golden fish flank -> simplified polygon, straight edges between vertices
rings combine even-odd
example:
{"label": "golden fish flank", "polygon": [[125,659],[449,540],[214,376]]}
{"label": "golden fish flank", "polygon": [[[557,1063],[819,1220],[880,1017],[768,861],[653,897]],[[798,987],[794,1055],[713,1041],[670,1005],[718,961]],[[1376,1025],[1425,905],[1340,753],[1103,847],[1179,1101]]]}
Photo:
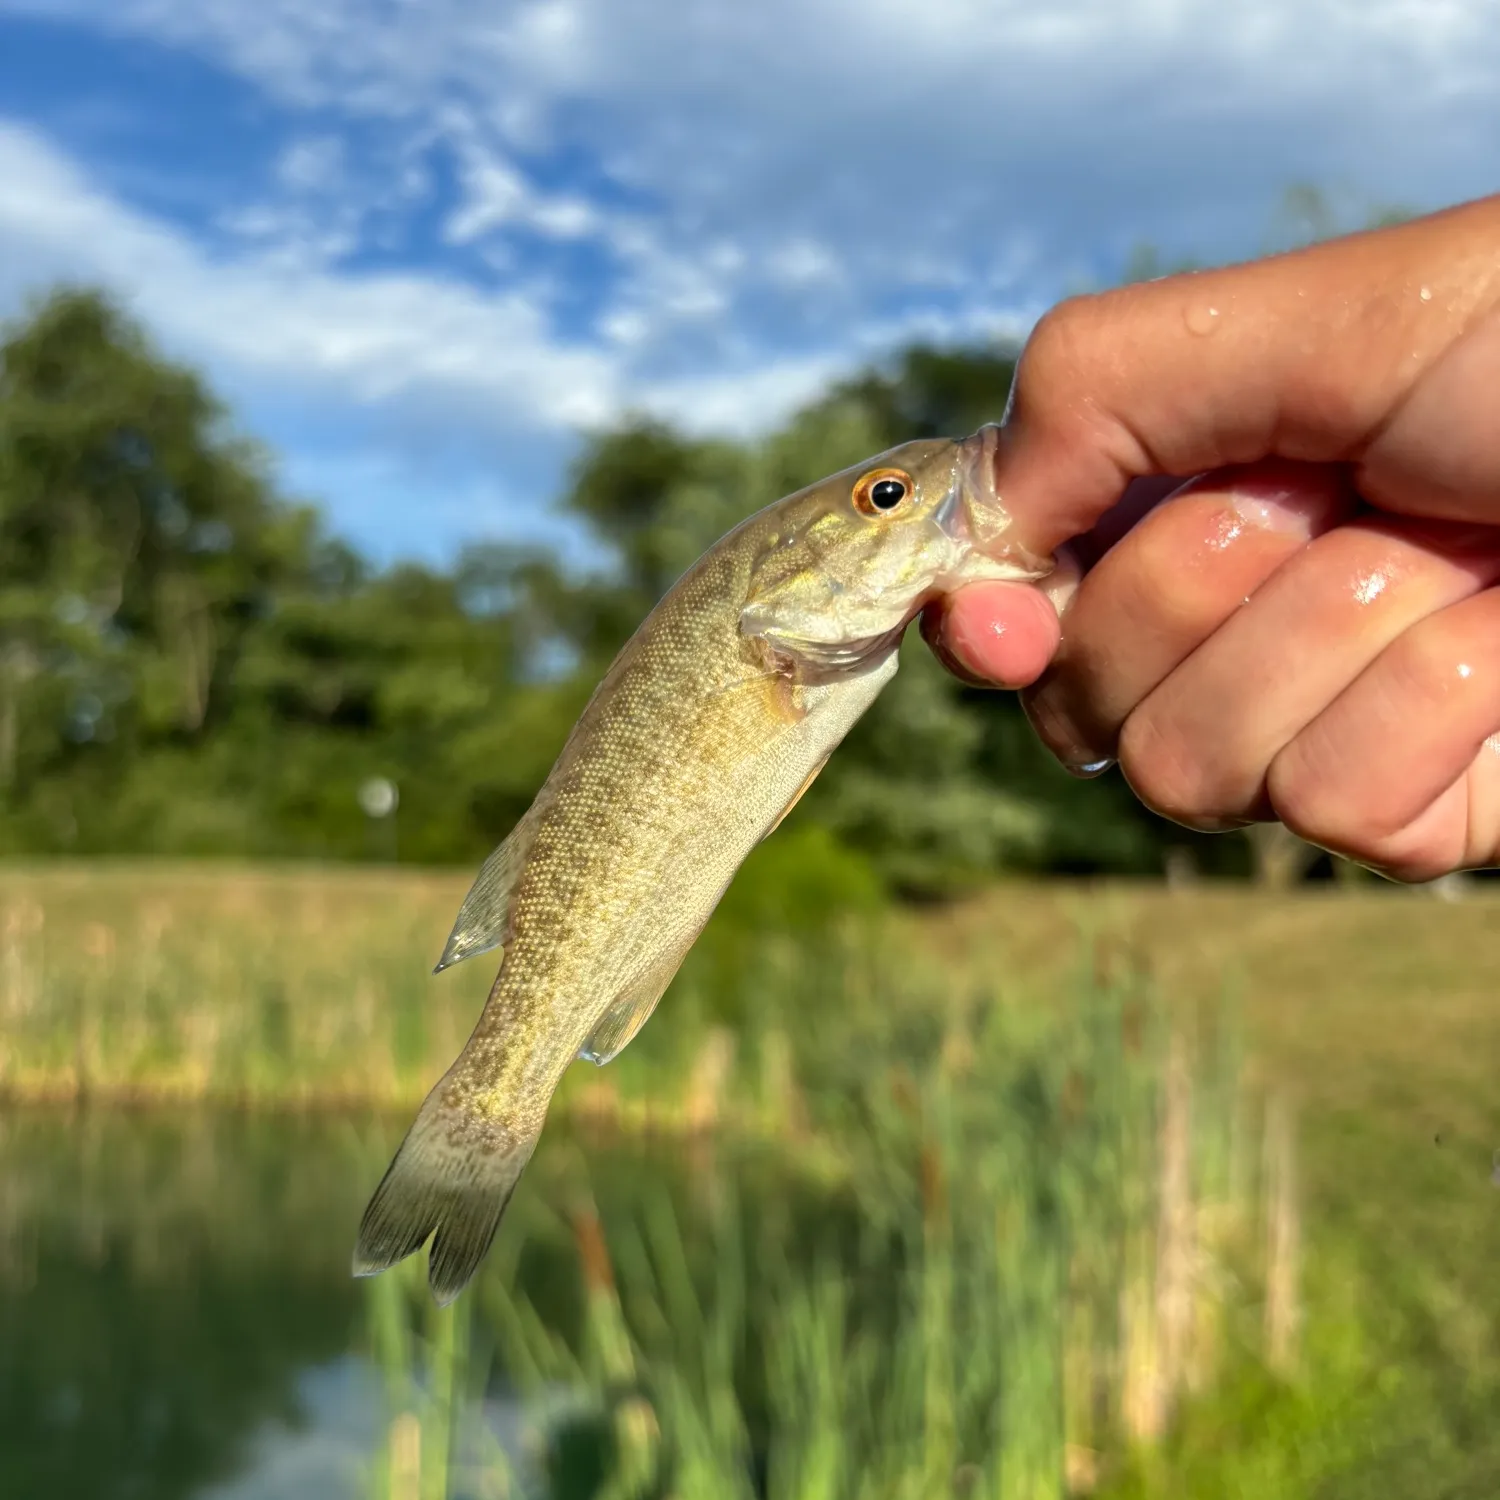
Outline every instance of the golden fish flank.
{"label": "golden fish flank", "polygon": [[1014,543],[993,484],[994,426],[965,439],[910,442],[767,506],[717,542],[667,593],[620,652],[589,701],[531,807],[483,866],[462,906],[438,969],[498,947],[504,950],[498,975],[469,1042],[427,1099],[364,1213],[354,1263],[357,1275],[384,1271],[431,1240],[428,1279],[439,1303],[453,1299],[478,1269],[535,1143],[563,1071],[580,1055],[602,1065],[619,1053],[646,1021],[745,857],[784,817],[894,673],[903,630],[930,599],[976,579],[1036,580],[1052,566]]}

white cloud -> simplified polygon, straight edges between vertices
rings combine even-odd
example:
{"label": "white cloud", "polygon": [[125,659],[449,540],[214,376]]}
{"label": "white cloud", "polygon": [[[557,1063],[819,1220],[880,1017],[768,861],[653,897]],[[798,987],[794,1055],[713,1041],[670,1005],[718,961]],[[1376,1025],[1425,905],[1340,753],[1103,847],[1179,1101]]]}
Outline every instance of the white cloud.
{"label": "white cloud", "polygon": [[477,159],[472,154],[464,167],[465,201],[449,218],[444,227],[444,235],[451,243],[464,244],[477,239],[487,231],[514,219],[527,202],[529,196],[524,181],[507,163],[491,158]]}
{"label": "white cloud", "polygon": [[[816,246],[852,283],[851,314],[910,284],[973,283],[1016,230],[1046,229],[1043,264],[1066,249],[1156,237],[1218,253],[1263,226],[1277,191],[1308,177],[1374,195],[1440,202],[1484,185],[1483,158],[1500,127],[1500,8],[1482,0],[1270,0],[1229,8],[1217,0],[763,0],[752,7],[711,0],[556,0],[478,5],[462,0],[394,6],[359,0],[1,0],[190,48],[284,102],[394,123],[428,145],[445,139],[461,158],[464,196],[448,218],[456,242],[489,244],[517,231],[604,242],[627,255],[627,232],[594,189],[541,190],[513,155],[566,146],[650,199],[663,259],[697,259],[711,242],[728,241],[791,288],[786,245]],[[666,330],[680,296],[657,267]],[[633,316],[651,299],[645,286],[624,289]]]}
{"label": "white cloud", "polygon": [[773,276],[793,285],[839,284],[844,281],[843,269],[834,254],[824,245],[803,236],[791,240],[771,252],[768,261],[768,269]]}
{"label": "white cloud", "polygon": [[5,9],[81,19],[199,49],[288,98],[393,109],[430,104],[439,83],[552,98],[653,96],[666,105],[680,97],[770,98],[789,80],[821,80],[823,98],[845,108],[862,92],[874,106],[883,98],[922,97],[950,118],[963,109],[967,92],[1041,94],[1065,68],[1086,83],[1106,74],[1166,77],[1168,67],[1193,61],[1179,82],[1212,78],[1286,96],[1342,82],[1373,63],[1396,67],[1423,92],[1492,80],[1498,20],[1487,0],[1259,0],[1254,6],[1224,7],[1219,0],[822,0],[766,0],[753,8],[711,0],[559,0],[481,5],[455,0],[391,6],[367,0],[198,0],[4,0]]}
{"label": "white cloud", "polygon": [[[98,281],[116,289],[170,348],[248,383],[354,403],[408,403],[461,426],[487,418],[505,432],[599,427],[631,407],[644,407],[700,430],[718,426],[744,433],[776,420],[848,359],[847,348],[819,355],[768,357],[751,367],[642,378],[608,347],[566,342],[551,332],[537,302],[520,289],[488,293],[459,281],[416,272],[358,275],[297,266],[253,254],[215,259],[185,235],[113,200],[90,183],[79,168],[27,129],[0,120],[0,303],[15,307],[24,292],[61,277]],[[699,316],[723,310],[710,278],[685,263],[661,270],[670,287],[660,295],[679,316]]]}
{"label": "white cloud", "polygon": [[618,376],[601,354],[552,339],[536,306],[519,290],[488,296],[467,284],[414,273],[356,276],[287,268],[250,257],[215,261],[185,236],[119,204],[91,186],[76,167],[27,130],[0,121],[0,233],[9,301],[25,286],[62,275],[100,279],[124,292],[154,329],[177,348],[272,379],[339,385],[359,400],[380,400],[410,392],[500,404],[518,421],[548,426],[603,421],[615,407]]}
{"label": "white cloud", "polygon": [[[1274,0],[1227,7],[1219,0],[602,0],[422,0],[0,0],[0,14],[26,11],[180,48],[251,82],[269,105],[265,169],[202,234],[166,224],[115,196],[40,134],[0,123],[0,303],[63,271],[121,287],[168,343],[240,383],[306,392],[309,409],[380,406],[397,428],[435,426],[502,458],[505,445],[565,442],[567,432],[644,404],[691,426],[746,429],[774,420],[828,377],[916,332],[946,340],[1020,331],[1048,301],[1119,266],[1136,242],[1209,255],[1252,250],[1288,183],[1314,180],[1351,200],[1433,205],[1489,189],[1500,126],[1500,7],[1488,0]],[[400,259],[415,224],[437,249]],[[400,271],[369,271],[371,249]]]}
{"label": "white cloud", "polygon": [[454,112],[447,123],[451,146],[458,158],[463,198],[444,224],[443,235],[450,244],[467,245],[485,238],[496,230],[518,225],[564,241],[600,234],[607,226],[606,218],[587,200],[572,194],[549,194],[536,190],[521,171],[500,151],[484,141],[474,122]]}
{"label": "white cloud", "polygon": [[324,135],[294,140],[281,151],[275,165],[275,175],[282,186],[296,193],[322,192],[338,186],[344,175],[344,146],[337,137]]}

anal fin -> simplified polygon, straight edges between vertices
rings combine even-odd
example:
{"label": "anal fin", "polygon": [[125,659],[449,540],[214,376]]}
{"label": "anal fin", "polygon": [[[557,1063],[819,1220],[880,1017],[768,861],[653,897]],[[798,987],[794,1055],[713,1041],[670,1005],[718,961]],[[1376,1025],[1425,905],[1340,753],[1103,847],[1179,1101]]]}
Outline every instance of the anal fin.
{"label": "anal fin", "polygon": [[602,1067],[619,1055],[645,1024],[680,967],[691,945],[691,941],[670,952],[649,971],[619,994],[580,1048],[579,1057]]}

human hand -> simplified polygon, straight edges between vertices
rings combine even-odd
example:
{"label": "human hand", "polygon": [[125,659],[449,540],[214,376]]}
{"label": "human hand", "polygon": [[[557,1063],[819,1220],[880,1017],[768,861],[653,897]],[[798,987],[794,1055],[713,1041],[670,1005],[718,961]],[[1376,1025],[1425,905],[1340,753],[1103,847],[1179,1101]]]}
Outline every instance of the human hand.
{"label": "human hand", "polygon": [[1041,322],[1023,354],[997,461],[997,485],[1027,546],[1044,552],[1076,539],[1050,592],[1064,619],[1034,589],[975,585],[948,598],[923,624],[938,654],[966,678],[1024,687],[1027,710],[1044,741],[1074,770],[1114,758],[1147,805],[1195,828],[1278,818],[1307,839],[1408,880],[1500,860],[1500,620],[1500,419],[1500,197],[1250,265],[1169,279],[1063,303]]}

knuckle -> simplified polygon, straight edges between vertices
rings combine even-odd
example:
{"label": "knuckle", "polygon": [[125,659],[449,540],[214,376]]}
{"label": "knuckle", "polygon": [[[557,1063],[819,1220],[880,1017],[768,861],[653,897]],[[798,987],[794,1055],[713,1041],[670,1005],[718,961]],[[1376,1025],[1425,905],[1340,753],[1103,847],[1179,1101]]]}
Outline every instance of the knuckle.
{"label": "knuckle", "polygon": [[1297,755],[1295,744],[1274,762],[1267,779],[1269,797],[1276,814],[1287,828],[1312,844],[1375,869],[1392,880],[1410,884],[1431,879],[1451,868],[1454,858],[1444,825],[1424,818],[1410,819],[1404,812],[1351,794],[1341,779],[1317,772]]}
{"label": "knuckle", "polygon": [[1441,830],[1430,831],[1413,828],[1395,834],[1370,840],[1370,848],[1349,852],[1347,856],[1375,870],[1386,878],[1401,884],[1420,884],[1428,882],[1459,868],[1463,862],[1450,847]]}
{"label": "knuckle", "polygon": [[[1165,503],[1120,544],[1109,575],[1123,584],[1122,594],[1130,620],[1138,624],[1148,622],[1153,632],[1198,645],[1222,620],[1225,611],[1223,577],[1211,567],[1184,567],[1184,560],[1191,555],[1192,541],[1202,530],[1202,500],[1188,497]],[[1173,580],[1170,588],[1161,587],[1163,578]]]}
{"label": "knuckle", "polygon": [[1025,399],[1031,392],[1044,400],[1056,392],[1066,393],[1077,385],[1081,372],[1085,370],[1100,322],[1097,294],[1086,294],[1068,298],[1054,305],[1043,314],[1028,338],[1017,373],[1018,399]]}
{"label": "knuckle", "polygon": [[1451,872],[1451,868],[1434,853],[1418,851],[1409,856],[1392,855],[1360,860],[1385,878],[1397,884],[1408,885],[1425,884]]}
{"label": "knuckle", "polygon": [[1409,705],[1431,704],[1438,695],[1439,686],[1452,674],[1451,665],[1456,659],[1457,644],[1443,615],[1439,614],[1407,630],[1386,648],[1384,665],[1389,683],[1387,693],[1401,703]]}
{"label": "knuckle", "polygon": [[1374,829],[1364,811],[1353,807],[1338,784],[1310,769],[1296,742],[1274,760],[1267,775],[1267,794],[1279,820],[1291,831],[1312,844],[1363,862],[1373,862],[1375,846],[1386,831]]}
{"label": "knuckle", "polygon": [[1410,349],[1410,309],[1403,289],[1376,290],[1363,299],[1357,324],[1346,329],[1344,338],[1322,358],[1307,362],[1295,400],[1286,404],[1288,436],[1298,455],[1320,460],[1368,438],[1388,406],[1388,388]]}
{"label": "knuckle", "polygon": [[1347,370],[1321,366],[1307,379],[1295,405],[1295,420],[1285,419],[1288,427],[1283,445],[1290,456],[1323,460],[1330,445],[1330,434],[1334,441],[1346,441],[1350,435],[1361,432],[1370,425],[1372,417],[1362,383],[1350,381]]}
{"label": "knuckle", "polygon": [[1119,767],[1139,799],[1153,811],[1176,822],[1195,826],[1218,819],[1224,809],[1214,806],[1200,769],[1201,761],[1184,738],[1146,709],[1133,714],[1126,721],[1119,738]]}

